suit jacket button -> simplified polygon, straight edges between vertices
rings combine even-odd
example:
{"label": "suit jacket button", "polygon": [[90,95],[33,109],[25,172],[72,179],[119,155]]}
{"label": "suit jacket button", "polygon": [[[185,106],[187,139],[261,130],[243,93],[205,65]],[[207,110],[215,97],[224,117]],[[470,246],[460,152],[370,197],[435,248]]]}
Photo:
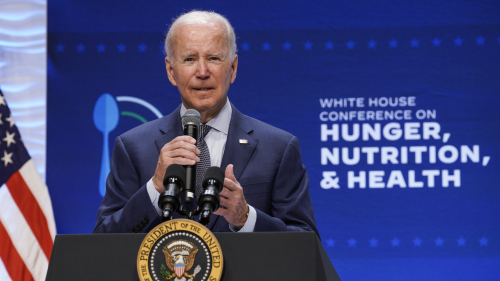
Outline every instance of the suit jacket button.
{"label": "suit jacket button", "polygon": [[139,226],[141,228],[143,228],[145,225],[144,221],[140,223]]}
{"label": "suit jacket button", "polygon": [[144,220],[145,223],[149,222],[149,218],[147,217],[145,217]]}
{"label": "suit jacket button", "polygon": [[132,231],[133,233],[137,233],[138,231],[138,229],[137,228],[133,228]]}

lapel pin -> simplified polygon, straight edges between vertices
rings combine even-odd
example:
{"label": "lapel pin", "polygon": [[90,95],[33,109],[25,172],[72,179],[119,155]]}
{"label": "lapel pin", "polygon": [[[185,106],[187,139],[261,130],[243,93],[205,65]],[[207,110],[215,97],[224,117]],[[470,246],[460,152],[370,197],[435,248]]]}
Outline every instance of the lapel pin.
{"label": "lapel pin", "polygon": [[248,140],[246,139],[239,139],[239,143],[242,144],[247,144],[248,142]]}

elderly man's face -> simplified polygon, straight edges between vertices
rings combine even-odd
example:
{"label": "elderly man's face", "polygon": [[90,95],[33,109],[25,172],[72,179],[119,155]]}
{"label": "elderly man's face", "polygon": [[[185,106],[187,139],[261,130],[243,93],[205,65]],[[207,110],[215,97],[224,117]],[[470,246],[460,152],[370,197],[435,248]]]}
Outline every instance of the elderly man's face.
{"label": "elderly man's face", "polygon": [[235,61],[231,61],[231,57],[228,51],[226,37],[221,28],[205,25],[188,25],[179,28],[174,36],[174,58],[171,58],[172,64],[166,59],[166,66],[169,79],[172,84],[178,87],[183,104],[189,109],[193,108],[198,110],[202,116],[202,122],[207,122],[216,115],[225,104],[227,99],[227,94],[230,84],[236,79],[237,64],[238,60],[236,55]]}

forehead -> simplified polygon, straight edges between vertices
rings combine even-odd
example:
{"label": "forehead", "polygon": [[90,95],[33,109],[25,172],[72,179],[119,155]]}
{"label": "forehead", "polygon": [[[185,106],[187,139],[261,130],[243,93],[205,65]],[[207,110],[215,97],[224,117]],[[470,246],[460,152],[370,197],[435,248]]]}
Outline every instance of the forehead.
{"label": "forehead", "polygon": [[215,25],[184,25],[179,28],[174,35],[175,52],[187,52],[194,51],[198,52],[207,51],[224,51],[226,48],[227,37],[222,27]]}

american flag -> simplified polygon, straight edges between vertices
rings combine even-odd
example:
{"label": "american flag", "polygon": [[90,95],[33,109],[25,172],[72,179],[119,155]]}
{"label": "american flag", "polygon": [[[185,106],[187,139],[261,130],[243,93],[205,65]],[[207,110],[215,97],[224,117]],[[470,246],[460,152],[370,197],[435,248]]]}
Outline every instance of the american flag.
{"label": "american flag", "polygon": [[38,172],[22,141],[18,130],[3,95],[0,90],[0,221],[0,280],[45,280],[56,231],[55,223],[48,189]]}

